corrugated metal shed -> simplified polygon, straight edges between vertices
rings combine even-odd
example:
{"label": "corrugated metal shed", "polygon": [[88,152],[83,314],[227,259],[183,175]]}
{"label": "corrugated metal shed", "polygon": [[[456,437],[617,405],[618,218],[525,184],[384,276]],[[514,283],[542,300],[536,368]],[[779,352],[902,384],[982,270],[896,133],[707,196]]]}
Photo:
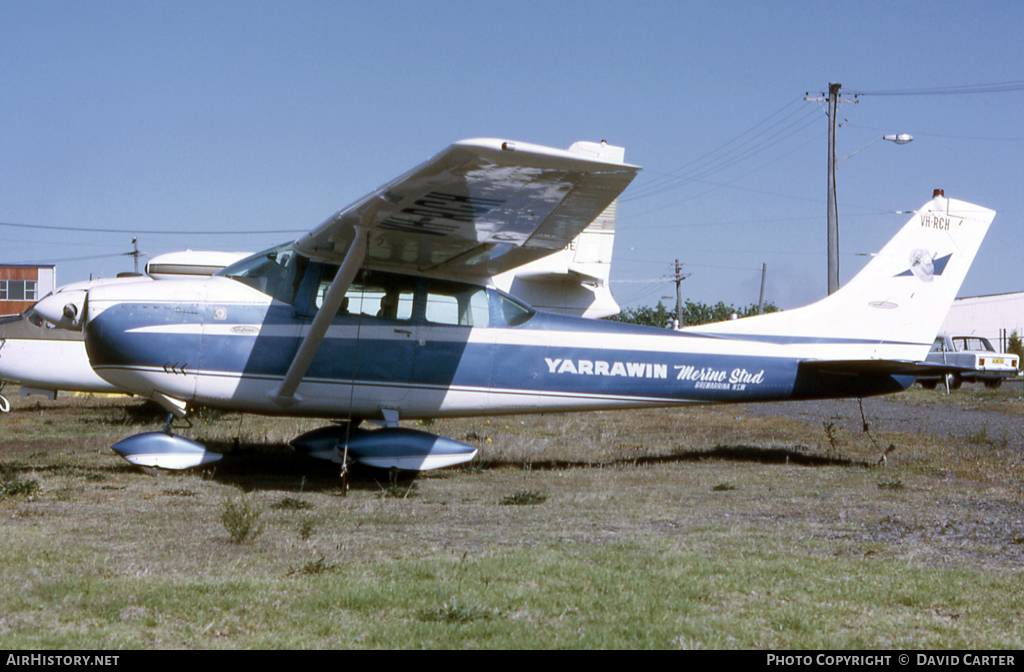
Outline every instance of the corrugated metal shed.
{"label": "corrugated metal shed", "polygon": [[941,328],[941,332],[983,336],[991,341],[994,346],[998,343],[1001,350],[1005,351],[1007,338],[1015,331],[1024,337],[1024,292],[1010,293],[960,298],[955,300]]}

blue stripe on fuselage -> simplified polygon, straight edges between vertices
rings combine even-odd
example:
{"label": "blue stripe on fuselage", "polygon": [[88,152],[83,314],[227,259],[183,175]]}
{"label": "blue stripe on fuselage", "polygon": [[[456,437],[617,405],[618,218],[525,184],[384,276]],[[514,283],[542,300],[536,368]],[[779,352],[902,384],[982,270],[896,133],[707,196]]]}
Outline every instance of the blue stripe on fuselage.
{"label": "blue stripe on fuselage", "polygon": [[[841,377],[801,371],[797,359],[746,355],[695,354],[684,352],[687,340],[708,336],[612,322],[540,313],[521,326],[501,328],[507,333],[560,332],[578,334],[578,344],[543,345],[469,342],[470,328],[352,316],[336,318],[331,335],[323,341],[306,374],[306,380],[346,384],[354,381],[400,385],[550,392],[568,395],[625,397],[643,399],[717,402],[870,395],[902,388],[904,383],[893,378]],[[280,379],[288,369],[299,343],[299,328],[303,323],[288,306],[277,304],[270,306],[231,306],[229,320],[213,320],[213,307],[185,309],[121,305],[107,309],[90,322],[87,334],[91,362],[97,367],[183,367],[190,372]],[[679,338],[679,352],[658,352],[587,345],[611,334],[668,336]],[[131,332],[139,327],[201,324],[222,327],[203,334]],[[235,324],[240,332],[224,334]],[[333,335],[339,327],[343,337]]]}

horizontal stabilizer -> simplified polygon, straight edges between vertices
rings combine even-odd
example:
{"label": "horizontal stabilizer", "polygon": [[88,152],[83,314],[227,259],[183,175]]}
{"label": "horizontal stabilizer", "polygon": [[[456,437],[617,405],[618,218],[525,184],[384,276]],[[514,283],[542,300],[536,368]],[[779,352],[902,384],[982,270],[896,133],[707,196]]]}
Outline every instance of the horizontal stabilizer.
{"label": "horizontal stabilizer", "polygon": [[975,370],[969,367],[964,367],[926,362],[918,362],[887,360],[813,360],[801,362],[801,369],[817,373],[839,375],[847,375],[856,376],[861,375],[882,376],[886,375],[899,376],[932,377],[939,376],[951,373],[961,373]]}

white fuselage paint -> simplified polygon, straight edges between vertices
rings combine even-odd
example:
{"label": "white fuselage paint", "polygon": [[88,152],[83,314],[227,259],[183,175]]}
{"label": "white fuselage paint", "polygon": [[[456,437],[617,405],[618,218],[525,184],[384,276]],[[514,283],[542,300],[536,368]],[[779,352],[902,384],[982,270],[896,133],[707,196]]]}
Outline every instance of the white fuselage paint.
{"label": "white fuselage paint", "polygon": [[0,380],[16,382],[27,388],[56,391],[66,390],[96,393],[119,393],[119,389],[96,374],[89,364],[83,340],[12,339],[5,339],[0,349]]}

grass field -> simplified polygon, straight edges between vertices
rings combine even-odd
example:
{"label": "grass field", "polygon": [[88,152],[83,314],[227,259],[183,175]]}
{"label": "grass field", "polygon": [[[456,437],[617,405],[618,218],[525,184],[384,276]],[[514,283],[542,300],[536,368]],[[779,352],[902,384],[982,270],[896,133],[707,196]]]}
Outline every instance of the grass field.
{"label": "grass field", "polygon": [[[393,483],[386,473],[358,472],[346,496],[331,465],[299,458],[285,441],[322,423],[206,413],[188,435],[227,453],[212,471],[148,476],[111,453],[109,445],[131,434],[159,428],[160,420],[136,400],[62,397],[53,403],[15,397],[11,414],[0,415],[0,511],[4,540],[0,548],[0,648],[553,648],[1019,648],[1024,646],[1024,431],[992,441],[891,433],[876,425],[869,436],[781,418],[744,417],[735,409],[696,408],[436,421],[425,429],[480,446],[482,456],[470,465]],[[1021,417],[1024,403],[1011,393],[990,391],[987,407]],[[964,394],[927,396],[953,411],[971,403]],[[238,543],[231,532],[245,521],[254,535]]]}

